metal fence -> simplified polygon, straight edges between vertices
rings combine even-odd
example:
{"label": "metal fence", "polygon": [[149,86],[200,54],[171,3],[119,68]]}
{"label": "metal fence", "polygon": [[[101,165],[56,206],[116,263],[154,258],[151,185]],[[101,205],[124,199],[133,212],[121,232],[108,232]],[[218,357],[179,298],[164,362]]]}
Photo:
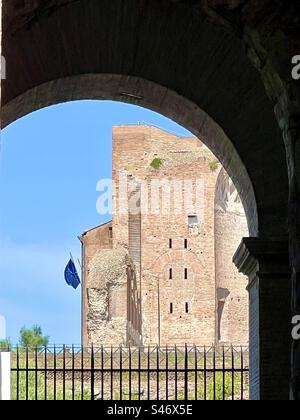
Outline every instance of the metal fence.
{"label": "metal fence", "polygon": [[33,351],[29,349],[15,348],[12,352],[12,399],[17,400],[112,400],[116,401],[129,400],[170,400],[248,400],[249,377],[248,360],[248,349],[232,347],[228,348],[203,347],[133,348],[87,348],[61,346],[63,347],[49,347]]}

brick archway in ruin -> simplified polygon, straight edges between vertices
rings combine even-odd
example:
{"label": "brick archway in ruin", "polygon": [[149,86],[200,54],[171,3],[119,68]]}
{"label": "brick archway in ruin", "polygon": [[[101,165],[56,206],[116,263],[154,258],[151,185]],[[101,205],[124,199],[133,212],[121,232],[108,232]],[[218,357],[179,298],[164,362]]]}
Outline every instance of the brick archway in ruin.
{"label": "brick archway in ruin", "polygon": [[[288,398],[290,373],[289,368],[290,340],[290,271],[288,261],[288,215],[289,185],[286,149],[278,123],[279,119],[291,156],[295,151],[290,145],[294,137],[289,124],[284,124],[289,101],[279,101],[280,97],[285,98],[285,84],[280,85],[277,71],[263,72],[260,60],[266,62],[265,51],[253,42],[245,29],[258,13],[264,20],[268,11],[257,6],[249,11],[239,7],[241,1],[231,2],[227,11],[227,1],[215,2],[211,1],[107,0],[3,0],[2,53],[6,60],[7,79],[2,81],[1,114],[2,128],[30,112],[52,104],[79,99],[112,99],[145,106],[177,121],[205,142],[222,163],[237,187],[246,210],[251,238],[244,242],[235,257],[236,264],[250,279],[250,295],[252,398]],[[292,201],[297,197],[297,172],[290,171],[293,175]],[[280,341],[273,333],[272,326],[275,318]],[[276,364],[271,366],[266,360],[271,351]],[[274,103],[277,99],[281,105],[274,115]],[[215,3],[221,3],[221,9],[214,8]],[[298,209],[294,205],[293,220]]]}

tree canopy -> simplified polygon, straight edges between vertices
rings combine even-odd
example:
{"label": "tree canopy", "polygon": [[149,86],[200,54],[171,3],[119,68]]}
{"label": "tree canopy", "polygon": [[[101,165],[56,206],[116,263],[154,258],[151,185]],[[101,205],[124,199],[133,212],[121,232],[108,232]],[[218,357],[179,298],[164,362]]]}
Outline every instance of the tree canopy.
{"label": "tree canopy", "polygon": [[39,325],[35,325],[30,329],[25,328],[27,327],[23,327],[20,332],[20,344],[22,347],[34,350],[36,349],[39,350],[43,348],[44,347],[48,346],[49,342],[49,337],[43,335],[42,329]]}

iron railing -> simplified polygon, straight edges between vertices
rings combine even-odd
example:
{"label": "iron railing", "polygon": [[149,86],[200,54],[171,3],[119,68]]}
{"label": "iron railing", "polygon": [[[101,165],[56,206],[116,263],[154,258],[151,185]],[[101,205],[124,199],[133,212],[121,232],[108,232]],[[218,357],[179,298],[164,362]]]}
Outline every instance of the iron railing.
{"label": "iron railing", "polygon": [[54,346],[36,350],[20,348],[12,349],[12,399],[17,400],[112,400],[116,401],[129,400],[164,400],[168,401],[185,400],[248,400],[249,375],[248,362],[248,349],[232,347],[224,348],[188,346],[184,347],[144,348],[105,347],[88,349],[81,347]]}

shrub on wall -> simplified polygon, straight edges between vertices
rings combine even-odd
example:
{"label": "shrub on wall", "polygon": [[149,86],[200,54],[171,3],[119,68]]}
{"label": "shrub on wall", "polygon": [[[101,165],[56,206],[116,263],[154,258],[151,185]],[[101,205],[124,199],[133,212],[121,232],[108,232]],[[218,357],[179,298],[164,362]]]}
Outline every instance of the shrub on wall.
{"label": "shrub on wall", "polygon": [[154,169],[156,169],[156,170],[160,169],[163,163],[164,162],[160,159],[158,158],[155,158],[152,162],[150,166]]}
{"label": "shrub on wall", "polygon": [[215,172],[218,168],[219,162],[217,161],[213,161],[209,163],[209,167],[212,172]]}

